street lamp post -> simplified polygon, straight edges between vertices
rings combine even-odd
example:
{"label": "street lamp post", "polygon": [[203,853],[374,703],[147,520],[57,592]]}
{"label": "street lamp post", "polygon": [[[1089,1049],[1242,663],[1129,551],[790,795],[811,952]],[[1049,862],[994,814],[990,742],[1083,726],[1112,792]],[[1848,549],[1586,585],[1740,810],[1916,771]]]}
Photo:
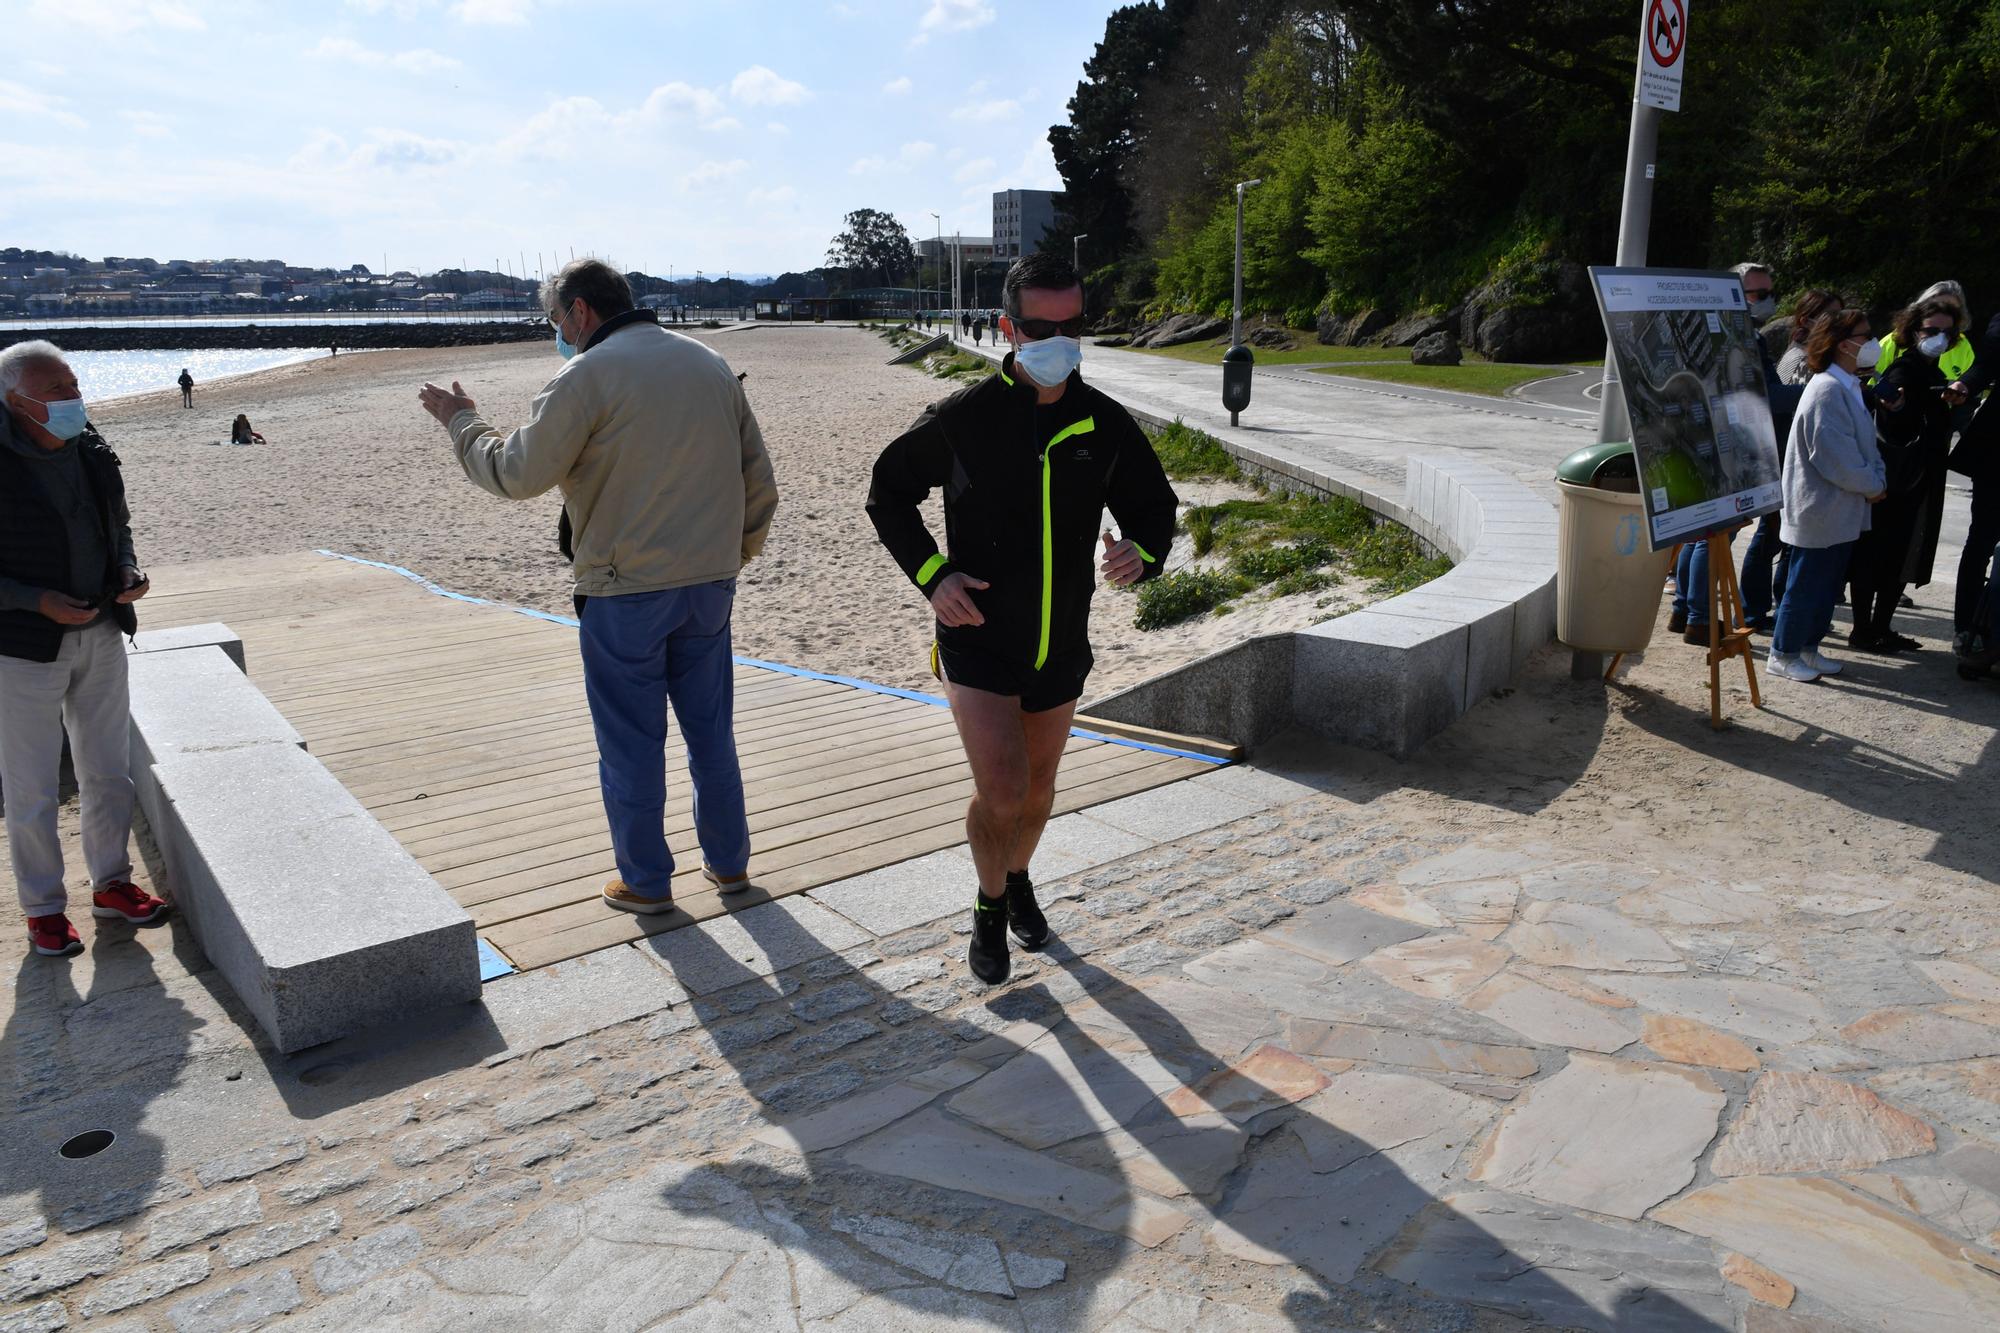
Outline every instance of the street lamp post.
{"label": "street lamp post", "polygon": [[937,284],[940,304],[942,303],[942,267],[944,260],[944,251],[942,241],[941,218],[939,212],[931,211],[929,215],[933,217],[936,227],[936,238],[937,246],[935,256],[935,261],[937,268],[934,274],[934,280]]}
{"label": "street lamp post", "polygon": [[1243,273],[1243,203],[1246,190],[1261,184],[1260,178],[1237,183],[1235,187],[1236,210],[1231,345],[1223,359],[1223,403],[1230,413],[1231,426],[1237,425],[1240,411],[1249,405],[1254,355],[1241,341]]}
{"label": "street lamp post", "polygon": [[1080,242],[1089,237],[1087,232],[1073,236],[1072,247],[1073,245],[1072,266],[1081,275],[1080,258]]}

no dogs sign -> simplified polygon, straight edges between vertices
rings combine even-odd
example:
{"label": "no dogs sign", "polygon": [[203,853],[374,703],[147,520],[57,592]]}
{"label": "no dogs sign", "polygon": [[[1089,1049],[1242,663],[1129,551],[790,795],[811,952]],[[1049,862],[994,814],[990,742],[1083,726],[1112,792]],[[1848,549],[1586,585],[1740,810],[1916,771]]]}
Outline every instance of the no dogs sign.
{"label": "no dogs sign", "polygon": [[1687,30],[1687,0],[1644,0],[1637,89],[1638,100],[1644,105],[1667,111],[1679,111]]}

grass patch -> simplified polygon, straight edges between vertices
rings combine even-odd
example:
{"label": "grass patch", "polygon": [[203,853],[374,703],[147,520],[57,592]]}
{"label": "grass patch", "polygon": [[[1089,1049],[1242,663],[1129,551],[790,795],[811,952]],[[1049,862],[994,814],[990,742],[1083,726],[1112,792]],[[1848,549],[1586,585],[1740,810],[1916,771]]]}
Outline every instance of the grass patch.
{"label": "grass patch", "polygon": [[1498,397],[1504,396],[1511,388],[1560,374],[1567,366],[1536,366],[1468,360],[1459,366],[1362,365],[1325,369],[1319,373]]}
{"label": "grass patch", "polygon": [[922,368],[928,375],[945,380],[968,383],[986,378],[998,368],[994,364],[972,354],[960,352],[939,352],[923,358]]}
{"label": "grass patch", "polygon": [[1240,480],[1242,475],[1235,460],[1214,438],[1176,418],[1174,422],[1151,436],[1155,452],[1168,476],[1180,480],[1207,479]]}
{"label": "grass patch", "polygon": [[[1252,348],[1256,365],[1265,366],[1356,362],[1409,363],[1409,348],[1322,346],[1310,341],[1312,335],[1306,333],[1307,344],[1291,349]],[[1167,348],[1130,348],[1113,350],[1128,350],[1190,362],[1220,366],[1227,347],[1226,341],[1221,344],[1194,343]]]}
{"label": "grass patch", "polygon": [[1409,590],[1449,570],[1450,560],[1428,555],[1411,532],[1377,517],[1359,502],[1343,497],[1325,499],[1303,495],[1266,495],[1190,508],[1184,520],[1196,556],[1221,555],[1227,562],[1223,570],[1181,571],[1140,585],[1135,623],[1141,629],[1162,628],[1204,614],[1227,614],[1234,599],[1267,587],[1276,596],[1319,592],[1333,586],[1341,572],[1368,579],[1371,593],[1386,596]]}
{"label": "grass patch", "polygon": [[1145,630],[1164,628],[1219,609],[1233,598],[1250,589],[1239,577],[1213,571],[1188,571],[1184,570],[1162,576],[1140,585],[1134,621],[1136,627]]}

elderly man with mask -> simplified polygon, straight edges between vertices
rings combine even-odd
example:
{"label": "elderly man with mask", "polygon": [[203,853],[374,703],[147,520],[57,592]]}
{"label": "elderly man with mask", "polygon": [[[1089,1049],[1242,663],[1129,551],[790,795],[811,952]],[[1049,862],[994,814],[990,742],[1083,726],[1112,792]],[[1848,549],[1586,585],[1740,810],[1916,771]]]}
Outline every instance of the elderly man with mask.
{"label": "elderly man with mask", "polygon": [[129,845],[134,793],[129,771],[129,705],[124,635],[137,632],[132,603],[145,595],[149,582],[136,565],[119,461],[88,421],[77,379],[57,346],[35,340],[0,350],[0,654],[0,780],[13,870],[34,953],[56,957],[81,951],[81,939],[69,919],[57,820],[62,743],[67,731],[80,791],[83,851],[93,890],[93,916],[145,924],[161,916],[167,904],[132,884]]}
{"label": "elderly man with mask", "polygon": [[722,357],[699,341],[659,328],[656,311],[636,306],[624,275],[600,260],[583,258],[566,266],[543,286],[542,299],[565,365],[533,401],[529,422],[504,435],[486,423],[460,386],[423,385],[420,402],[450,432],[458,461],[472,483],[502,498],[526,500],[560,487],[564,500],[560,544],[573,565],[585,688],[600,757],[600,784],[619,876],[601,891],[608,906],[641,915],[672,912],[674,861],[665,838],[664,750],[670,701],[686,745],[703,875],[724,893],[749,887],[750,840],[733,725],[732,607],[738,572],[763,546],[779,500],[771,463],[743,388]]}

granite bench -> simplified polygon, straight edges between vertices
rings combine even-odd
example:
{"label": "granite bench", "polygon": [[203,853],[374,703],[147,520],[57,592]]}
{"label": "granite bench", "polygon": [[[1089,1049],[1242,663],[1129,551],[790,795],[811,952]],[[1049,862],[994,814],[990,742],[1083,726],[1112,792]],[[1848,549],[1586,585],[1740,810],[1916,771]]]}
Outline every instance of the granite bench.
{"label": "granite bench", "polygon": [[436,1007],[479,998],[477,943],[471,918],[307,749],[304,741],[210,634],[188,636],[189,646],[140,645],[131,657],[133,775],[140,805],[166,867],[166,891],[208,957],[281,1052],[288,1053]]}

